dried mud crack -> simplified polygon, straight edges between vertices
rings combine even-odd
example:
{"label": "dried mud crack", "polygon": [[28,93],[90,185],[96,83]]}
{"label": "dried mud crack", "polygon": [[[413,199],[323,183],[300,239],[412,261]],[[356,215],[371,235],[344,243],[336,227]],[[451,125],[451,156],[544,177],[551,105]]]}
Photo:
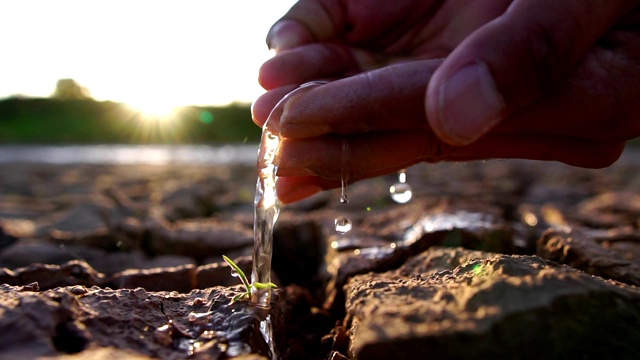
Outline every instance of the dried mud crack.
{"label": "dried mud crack", "polygon": [[[0,179],[0,359],[29,358],[58,359],[229,359],[380,359],[417,357],[471,359],[491,357],[514,358],[636,358],[640,348],[640,184],[640,153],[632,148],[615,166],[600,170],[579,169],[553,163],[522,161],[423,165],[408,169],[408,180],[414,190],[414,199],[406,205],[393,204],[387,192],[392,179],[381,178],[349,185],[350,204],[340,207],[337,192],[327,192],[284,208],[274,234],[274,280],[278,285],[269,312],[230,299],[241,289],[220,255],[231,256],[247,273],[251,268],[254,168],[235,166],[128,166],[7,164]],[[336,215],[348,213],[355,227],[348,235],[337,234],[332,223]]]}

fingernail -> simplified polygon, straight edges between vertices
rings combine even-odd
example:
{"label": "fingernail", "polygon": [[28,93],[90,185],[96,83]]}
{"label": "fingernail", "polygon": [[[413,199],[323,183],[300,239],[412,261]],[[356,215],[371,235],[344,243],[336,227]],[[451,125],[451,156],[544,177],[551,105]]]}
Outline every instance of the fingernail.
{"label": "fingernail", "polygon": [[486,64],[479,61],[463,68],[456,73],[440,87],[438,98],[440,125],[445,134],[441,134],[454,145],[466,145],[478,139],[486,133],[501,120],[505,104],[503,97],[497,90],[495,83]]}
{"label": "fingernail", "polygon": [[281,20],[271,28],[267,36],[267,44],[269,49],[277,52],[297,46],[302,41],[295,29],[298,25],[290,20]]}

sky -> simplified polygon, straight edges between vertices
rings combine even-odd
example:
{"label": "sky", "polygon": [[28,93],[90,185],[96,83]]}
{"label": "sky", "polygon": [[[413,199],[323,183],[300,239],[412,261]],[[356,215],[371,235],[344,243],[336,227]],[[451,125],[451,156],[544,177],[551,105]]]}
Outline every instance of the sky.
{"label": "sky", "polygon": [[222,105],[234,102],[250,102],[264,92],[257,82],[258,66],[272,56],[265,43],[266,34],[271,25],[292,6],[295,0],[186,0],[180,1],[140,0],[19,0],[0,2],[0,98],[18,95],[34,97],[47,97],[53,92],[58,79],[70,78],[87,88],[94,99],[123,102],[142,108],[164,107],[188,105]]}

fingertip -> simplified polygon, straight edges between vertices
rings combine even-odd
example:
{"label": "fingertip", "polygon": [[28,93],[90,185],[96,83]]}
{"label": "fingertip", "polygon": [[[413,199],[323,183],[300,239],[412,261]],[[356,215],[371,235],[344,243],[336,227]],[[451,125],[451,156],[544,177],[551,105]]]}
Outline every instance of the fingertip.
{"label": "fingertip", "polygon": [[266,41],[269,49],[277,51],[276,53],[309,43],[313,41],[313,37],[306,28],[296,20],[288,19],[281,19],[272,26],[268,33]]}
{"label": "fingertip", "polygon": [[277,195],[280,201],[285,204],[292,203],[309,197],[323,190],[323,188],[316,183],[316,177],[279,177],[276,183],[276,189]]}
{"label": "fingertip", "polygon": [[276,57],[272,57],[264,62],[260,67],[258,71],[258,82],[260,86],[267,90],[270,90],[277,87],[282,85],[282,80],[280,75],[281,71],[279,64],[282,61]]}
{"label": "fingertip", "polygon": [[268,91],[256,99],[251,106],[252,118],[254,122],[259,126],[262,127],[267,120],[272,110],[283,97],[297,87],[294,85],[288,85],[290,86],[285,86]]}
{"label": "fingertip", "polygon": [[266,107],[261,100],[262,96],[257,99],[251,104],[251,112],[252,120],[258,127],[263,127],[268,115],[265,111]]}
{"label": "fingertip", "polygon": [[300,139],[318,136],[331,132],[330,126],[324,122],[314,121],[317,120],[317,101],[323,101],[312,95],[305,97],[307,93],[302,93],[291,97],[284,107],[284,110],[280,119],[280,132],[283,137],[293,139]]}

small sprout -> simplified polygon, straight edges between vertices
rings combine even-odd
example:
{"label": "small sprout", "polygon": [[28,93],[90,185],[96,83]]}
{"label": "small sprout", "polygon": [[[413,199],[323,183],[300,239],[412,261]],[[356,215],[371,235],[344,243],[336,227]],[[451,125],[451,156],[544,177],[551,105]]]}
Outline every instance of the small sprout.
{"label": "small sprout", "polygon": [[272,282],[266,283],[259,283],[261,282],[250,283],[248,279],[240,267],[232,260],[228,256],[222,255],[223,259],[227,262],[232,269],[232,275],[239,277],[245,289],[244,292],[235,295],[232,299],[232,303],[242,300],[247,300],[251,298],[251,293],[252,289],[264,290],[265,289],[274,288],[278,287]]}

